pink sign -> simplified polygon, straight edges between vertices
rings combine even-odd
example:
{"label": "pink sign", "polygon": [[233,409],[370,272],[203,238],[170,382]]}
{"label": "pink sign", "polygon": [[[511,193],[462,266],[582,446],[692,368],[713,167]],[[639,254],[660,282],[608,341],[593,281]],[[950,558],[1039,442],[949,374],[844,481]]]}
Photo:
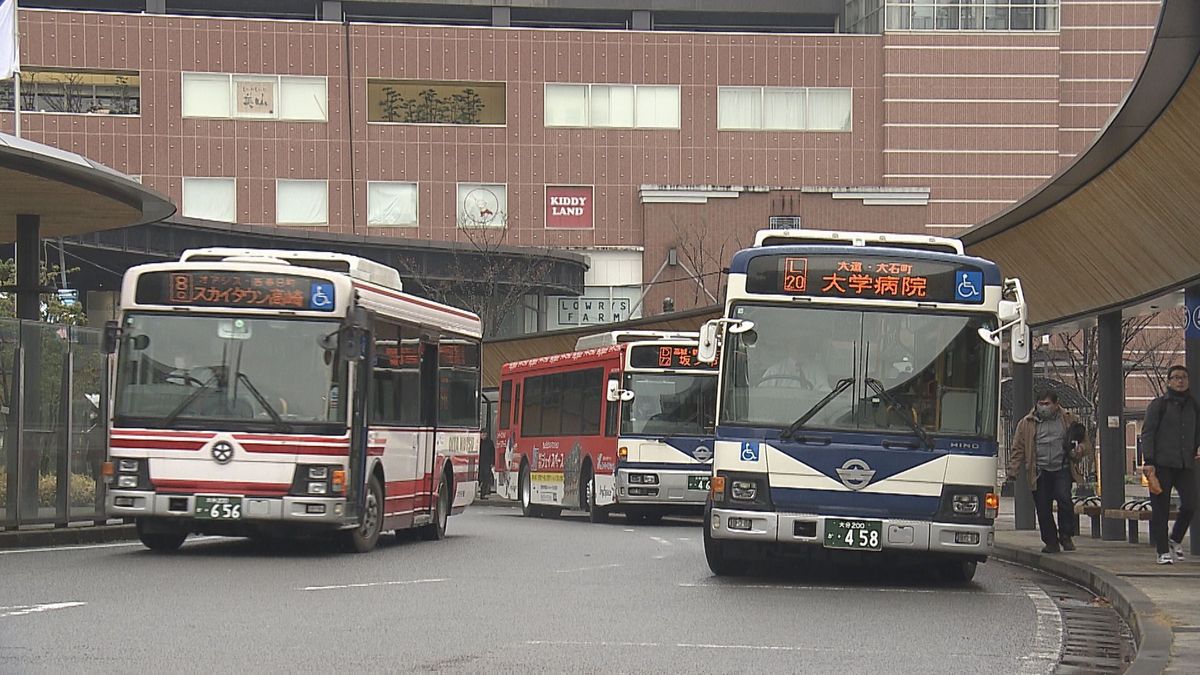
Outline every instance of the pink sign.
{"label": "pink sign", "polygon": [[591,229],[593,225],[593,187],[586,187],[546,186],[546,227],[562,229]]}

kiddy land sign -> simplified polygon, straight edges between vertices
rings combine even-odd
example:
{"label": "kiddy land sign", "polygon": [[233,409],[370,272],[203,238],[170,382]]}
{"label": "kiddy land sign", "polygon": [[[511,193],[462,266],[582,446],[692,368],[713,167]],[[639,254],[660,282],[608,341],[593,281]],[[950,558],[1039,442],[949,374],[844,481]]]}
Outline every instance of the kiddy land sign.
{"label": "kiddy land sign", "polygon": [[546,186],[546,227],[561,229],[593,229],[593,187]]}

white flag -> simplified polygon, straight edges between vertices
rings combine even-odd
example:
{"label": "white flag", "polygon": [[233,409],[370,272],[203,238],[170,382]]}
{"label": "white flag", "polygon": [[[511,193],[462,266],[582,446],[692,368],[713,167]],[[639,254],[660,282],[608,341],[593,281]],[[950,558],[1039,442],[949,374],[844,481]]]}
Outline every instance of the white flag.
{"label": "white flag", "polygon": [[0,0],[0,79],[10,79],[19,69],[19,50],[17,42],[16,24],[17,16],[16,6],[17,0]]}

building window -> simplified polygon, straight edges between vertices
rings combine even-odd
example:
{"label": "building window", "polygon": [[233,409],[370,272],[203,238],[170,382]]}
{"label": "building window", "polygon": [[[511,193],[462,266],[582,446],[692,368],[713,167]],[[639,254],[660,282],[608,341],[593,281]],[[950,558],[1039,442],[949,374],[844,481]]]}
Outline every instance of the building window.
{"label": "building window", "polygon": [[680,128],[680,87],[673,85],[630,85],[546,83],[544,93],[544,123],[546,127],[648,128],[675,129]]}
{"label": "building window", "polygon": [[234,75],[215,73],[182,73],[182,117],[203,118],[275,119],[294,121],[328,121],[327,80],[323,77],[263,75]]}
{"label": "building window", "polygon": [[834,131],[839,132],[850,131],[852,126],[852,90],[848,88],[723,87],[718,87],[718,129],[725,130]]}
{"label": "building window", "polygon": [[368,84],[368,121],[380,123],[480,125],[504,125],[506,121],[506,91],[504,83],[484,82],[401,80],[369,79]]}
{"label": "building window", "polygon": [[458,183],[457,188],[457,215],[458,227],[463,228],[488,227],[505,227],[507,220],[507,196],[506,185],[501,184]]}
{"label": "building window", "polygon": [[[140,75],[135,71],[68,70],[27,68],[21,72],[21,110],[30,112],[103,114],[112,115],[140,115]],[[13,110],[14,88],[11,80],[0,81],[0,110]]]}
{"label": "building window", "polygon": [[1059,31],[1060,0],[886,0],[886,30],[891,31],[981,31]]}
{"label": "building window", "polygon": [[236,180],[232,178],[196,178],[184,177],[183,182],[183,194],[182,215],[186,217],[233,223],[237,219],[236,196]]}
{"label": "building window", "polygon": [[328,180],[304,180],[278,179],[277,183],[276,204],[276,224],[323,225],[328,223]]}
{"label": "building window", "polygon": [[389,227],[398,226],[418,226],[418,191],[416,183],[406,182],[393,182],[371,181],[368,184],[368,225],[373,226]]}

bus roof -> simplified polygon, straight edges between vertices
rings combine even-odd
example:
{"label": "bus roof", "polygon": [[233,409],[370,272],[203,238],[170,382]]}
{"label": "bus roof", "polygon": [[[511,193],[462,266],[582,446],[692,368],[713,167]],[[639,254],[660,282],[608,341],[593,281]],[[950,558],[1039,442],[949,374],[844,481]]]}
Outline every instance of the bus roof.
{"label": "bus roof", "polygon": [[234,262],[239,261],[265,263],[275,262],[309,268],[338,272],[357,280],[365,281],[394,290],[403,291],[400,273],[395,269],[374,261],[356,256],[332,252],[224,247],[209,247],[184,250],[179,262]]}
{"label": "bus roof", "polygon": [[575,349],[579,350],[629,342],[679,341],[692,342],[698,341],[700,335],[696,332],[678,331],[628,330],[618,330],[581,337],[576,342]]}
{"label": "bus roof", "polygon": [[951,253],[961,256],[966,253],[961,241],[954,238],[909,234],[799,229],[766,229],[756,232],[754,247],[807,244],[820,244],[844,246],[897,248],[907,250],[925,250]]}
{"label": "bus roof", "polygon": [[501,369],[502,376],[521,371],[534,371],[610,360],[623,354],[628,345],[624,343],[532,358],[504,364]]}

